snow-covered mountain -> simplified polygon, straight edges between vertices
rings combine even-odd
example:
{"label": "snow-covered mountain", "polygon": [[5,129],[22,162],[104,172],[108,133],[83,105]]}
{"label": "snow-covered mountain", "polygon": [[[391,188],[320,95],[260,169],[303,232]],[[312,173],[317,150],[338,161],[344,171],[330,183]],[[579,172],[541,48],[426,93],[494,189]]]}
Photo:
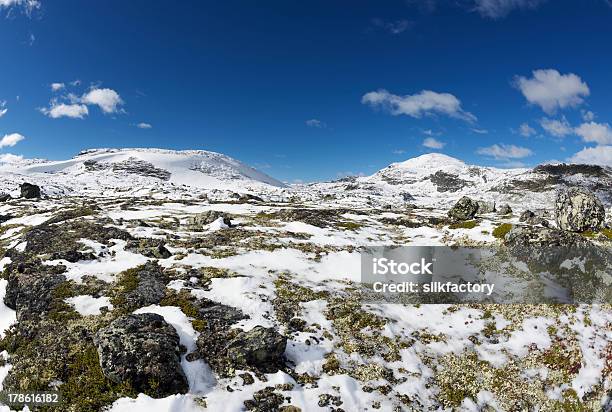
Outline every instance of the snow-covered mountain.
{"label": "snow-covered mountain", "polygon": [[0,166],[0,188],[11,193],[16,190],[16,183],[27,181],[43,186],[45,194],[97,194],[102,195],[111,192],[127,192],[134,195],[155,192],[177,192],[215,189],[239,192],[249,192],[284,187],[283,183],[231,157],[218,153],[200,150],[190,150],[138,149],[95,149],[83,151],[70,160],[58,161],[46,161],[14,160]]}
{"label": "snow-covered mountain", "polygon": [[533,169],[522,168],[506,169],[469,165],[458,159],[438,153],[430,153],[390,165],[369,176],[344,178],[333,182],[312,184],[307,186],[307,191],[314,191],[323,196],[332,194],[341,202],[353,204],[366,201],[374,203],[395,203],[408,202],[423,206],[446,207],[465,195],[488,201],[503,202],[522,207],[539,207],[552,202],[557,189],[562,186],[579,184],[595,191],[608,204],[612,204],[612,169],[600,166],[568,164],[547,164],[538,166]]}

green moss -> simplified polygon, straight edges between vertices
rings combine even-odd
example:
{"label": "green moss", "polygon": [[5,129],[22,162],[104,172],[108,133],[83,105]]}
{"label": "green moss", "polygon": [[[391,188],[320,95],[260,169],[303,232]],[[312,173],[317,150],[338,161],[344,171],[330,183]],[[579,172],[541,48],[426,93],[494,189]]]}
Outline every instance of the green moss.
{"label": "green moss", "polygon": [[128,396],[134,397],[138,394],[127,384],[117,384],[107,379],[104,375],[100,366],[98,354],[95,348],[91,344],[84,347],[77,346],[72,349],[73,353],[67,365],[68,377],[64,384],[60,386],[60,389],[64,402],[73,406],[75,411],[90,412],[99,411],[105,406],[110,404],[120,397]]}
{"label": "green moss", "polygon": [[609,239],[612,239],[612,229],[606,229],[608,228],[600,230],[602,231],[600,232]]}
{"label": "green moss", "polygon": [[499,239],[503,239],[508,232],[513,228],[513,225],[508,223],[502,223],[494,229],[492,233],[494,237]]}
{"label": "green moss", "polygon": [[449,229],[472,229],[478,226],[479,222],[475,220],[471,220],[469,221],[465,221],[453,223],[449,225]]}
{"label": "green moss", "polygon": [[200,316],[199,310],[198,306],[194,303],[196,299],[187,289],[183,289],[178,292],[167,290],[166,296],[160,301],[160,306],[174,306],[179,307],[184,314],[190,318],[193,328],[197,331],[205,331],[208,322]]}
{"label": "green moss", "polygon": [[363,227],[363,225],[359,223],[353,222],[339,222],[335,224],[337,228],[355,231]]}
{"label": "green moss", "polygon": [[135,268],[132,268],[120,273],[115,284],[115,292],[113,297],[111,297],[111,302],[116,309],[120,310],[129,311],[129,308],[124,308],[126,304],[125,295],[133,291],[138,287],[139,281],[139,272],[144,268],[144,264]]}

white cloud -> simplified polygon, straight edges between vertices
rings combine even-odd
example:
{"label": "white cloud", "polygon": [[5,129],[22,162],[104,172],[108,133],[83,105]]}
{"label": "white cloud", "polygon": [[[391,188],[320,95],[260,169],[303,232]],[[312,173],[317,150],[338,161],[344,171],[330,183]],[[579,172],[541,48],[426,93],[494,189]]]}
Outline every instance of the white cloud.
{"label": "white cloud", "polygon": [[581,111],[582,119],[586,122],[590,122],[594,120],[596,116],[592,111],[583,110]]}
{"label": "white cloud", "polygon": [[6,101],[0,101],[0,118],[4,116],[8,111],[8,109],[6,107]]}
{"label": "white cloud", "polygon": [[564,137],[573,133],[574,131],[564,116],[560,120],[547,118],[541,118],[540,123],[541,127],[549,134],[556,137]]}
{"label": "white cloud", "polygon": [[540,4],[545,2],[547,0],[475,0],[475,10],[485,17],[493,19],[498,19],[506,16],[515,9],[536,9]]}
{"label": "white cloud", "polygon": [[81,101],[86,104],[99,106],[104,113],[116,113],[118,110],[118,106],[122,105],[123,101],[117,92],[108,88],[98,89],[100,88],[94,88],[82,96]]}
{"label": "white cloud", "polygon": [[472,128],[471,131],[478,134],[488,134],[488,130],[484,129]]}
{"label": "white cloud", "polygon": [[381,107],[393,115],[407,115],[416,118],[420,118],[426,115],[441,114],[471,122],[476,121],[476,117],[472,114],[462,109],[460,100],[450,93],[439,93],[428,90],[424,90],[417,94],[401,96],[393,94],[383,89],[378,89],[380,90],[367,93],[363,96],[361,102],[372,107]]}
{"label": "white cloud", "polygon": [[575,129],[575,133],[581,137],[586,142],[593,142],[597,143],[601,145],[605,145],[612,144],[612,127],[607,123],[603,123],[589,122],[582,124]]}
{"label": "white cloud", "polygon": [[518,159],[527,157],[532,155],[533,153],[530,149],[513,145],[499,144],[495,144],[489,147],[479,148],[477,151],[478,154],[493,157],[496,159]]}
{"label": "white cloud", "polygon": [[66,84],[57,82],[58,83],[51,83],[51,85],[50,86],[52,91],[57,91],[61,90],[65,88],[65,85]]}
{"label": "white cloud", "polygon": [[406,20],[388,21],[381,19],[373,19],[372,22],[374,26],[381,28],[390,33],[395,35],[400,34],[405,31],[409,29],[412,25],[411,21]]}
{"label": "white cloud", "polygon": [[317,128],[325,128],[326,126],[326,124],[320,120],[316,119],[310,119],[305,122],[305,123],[307,126]]}
{"label": "white cloud", "polygon": [[52,102],[50,108],[45,108],[39,109],[42,113],[51,118],[55,119],[63,117],[73,118],[77,118],[81,119],[88,115],[88,109],[86,105],[80,104],[66,104],[62,103]]}
{"label": "white cloud", "polygon": [[514,81],[514,85],[520,90],[529,103],[539,105],[547,114],[553,114],[558,109],[577,106],[583,102],[583,97],[589,96],[590,92],[588,85],[578,76],[572,73],[566,74],[560,74],[557,70],[551,69],[545,70],[536,70],[532,72],[533,78],[528,78],[521,76],[517,76]]}
{"label": "white cloud", "polygon": [[590,148],[585,148],[575,154],[568,160],[573,163],[577,163],[592,164],[604,166],[612,166],[612,146],[608,145],[603,145]]}
{"label": "white cloud", "polygon": [[528,123],[522,123],[519,127],[519,134],[524,137],[529,137],[536,134],[537,133],[535,129],[531,127]]}
{"label": "white cloud", "polygon": [[0,156],[0,163],[17,163],[23,160],[23,156],[19,155],[9,154],[11,153],[6,153],[1,155]]}
{"label": "white cloud", "polygon": [[41,4],[39,0],[0,0],[0,8],[7,8],[15,6],[23,7],[26,13],[26,14],[30,15],[32,11],[40,8]]}
{"label": "white cloud", "polygon": [[441,149],[447,144],[434,138],[430,137],[427,137],[421,144],[425,147],[433,149]]}
{"label": "white cloud", "polygon": [[25,139],[26,138],[22,135],[18,133],[11,133],[13,134],[8,134],[3,137],[0,141],[0,148],[8,147],[12,147],[14,146],[21,141]]}
{"label": "white cloud", "polygon": [[148,123],[142,122],[137,124],[136,123],[136,127],[142,129],[151,129],[152,127],[152,125]]}
{"label": "white cloud", "polygon": [[399,155],[407,153],[406,152],[406,151],[402,149],[395,149],[397,150],[393,150],[392,153],[395,154]]}

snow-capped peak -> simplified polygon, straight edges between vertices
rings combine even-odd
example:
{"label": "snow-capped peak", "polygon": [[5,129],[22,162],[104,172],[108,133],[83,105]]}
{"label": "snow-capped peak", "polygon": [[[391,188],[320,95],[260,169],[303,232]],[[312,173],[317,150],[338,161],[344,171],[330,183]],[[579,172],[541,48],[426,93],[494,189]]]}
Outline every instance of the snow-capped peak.
{"label": "snow-capped peak", "polygon": [[466,167],[466,165],[463,161],[444,154],[436,153],[430,153],[409,159],[405,161],[391,164],[389,167],[408,169],[439,169],[446,166]]}

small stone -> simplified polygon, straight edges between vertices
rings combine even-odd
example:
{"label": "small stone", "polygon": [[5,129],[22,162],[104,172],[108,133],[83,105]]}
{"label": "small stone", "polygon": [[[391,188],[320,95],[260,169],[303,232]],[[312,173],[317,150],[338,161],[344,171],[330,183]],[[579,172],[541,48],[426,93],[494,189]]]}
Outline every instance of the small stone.
{"label": "small stone", "polygon": [[512,214],[512,210],[510,206],[507,204],[501,205],[497,212],[500,215],[508,215]]}

